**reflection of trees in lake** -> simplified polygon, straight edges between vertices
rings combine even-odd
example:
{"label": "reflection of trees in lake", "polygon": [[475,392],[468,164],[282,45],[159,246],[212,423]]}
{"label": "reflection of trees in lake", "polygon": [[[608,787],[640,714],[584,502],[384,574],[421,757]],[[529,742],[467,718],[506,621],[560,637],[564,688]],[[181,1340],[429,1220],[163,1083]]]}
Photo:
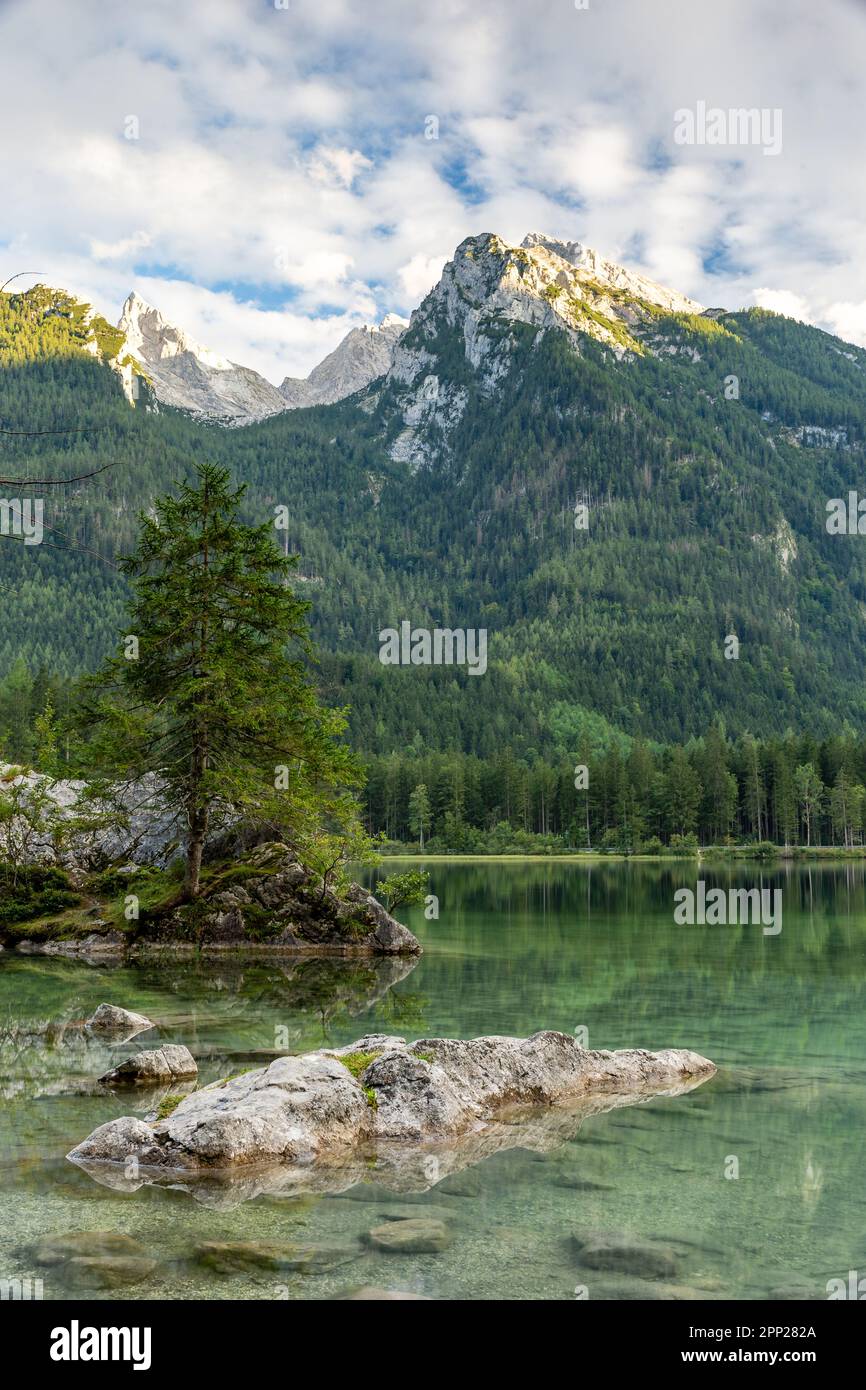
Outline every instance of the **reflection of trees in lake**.
{"label": "reflection of trees in lake", "polygon": [[[490,1031],[524,1032],[545,1027],[573,1028],[592,1024],[590,1046],[697,1046],[698,1050],[755,1059],[770,1054],[784,1030],[786,1055],[812,1060],[810,1053],[866,1055],[866,978],[862,966],[866,940],[866,866],[855,864],[815,865],[700,862],[681,860],[656,863],[428,862],[432,890],[440,899],[440,921],[426,923],[420,910],[407,914],[407,924],[420,935],[427,948],[420,979],[437,1004],[432,1026],[440,1033],[465,1028],[466,1013],[483,1015],[481,1026]],[[759,925],[679,926],[673,922],[674,894],[682,886],[694,888],[699,877],[710,887],[752,887],[782,890],[783,928],[778,936],[765,938]],[[514,1000],[518,980],[526,979],[525,1008]]]}
{"label": "reflection of trees in lake", "polygon": [[[95,970],[81,963],[26,957],[4,962],[3,989],[6,1000],[0,1020],[0,1086],[10,1096],[87,1090],[87,1083],[105,1072],[126,1054],[169,1041],[183,1041],[201,1061],[242,1056],[278,1052],[274,1030],[283,1027],[292,1050],[330,1041],[333,1031],[372,1010],[376,1018],[406,1025],[422,1016],[424,999],[410,992],[390,1003],[393,986],[407,977],[417,964],[417,958],[302,958],[246,962],[197,960]],[[157,1032],[141,1034],[127,1043],[93,1036],[84,1028],[84,1020],[104,997],[145,1012],[157,1025]],[[359,1031],[369,1031],[369,1019],[357,1025]]]}

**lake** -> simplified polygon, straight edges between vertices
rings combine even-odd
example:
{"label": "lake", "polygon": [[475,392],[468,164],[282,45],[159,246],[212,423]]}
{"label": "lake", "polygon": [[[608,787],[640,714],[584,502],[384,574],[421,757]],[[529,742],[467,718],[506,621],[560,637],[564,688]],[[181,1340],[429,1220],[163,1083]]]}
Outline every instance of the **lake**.
{"label": "lake", "polygon": [[[4,1232],[0,1278],[42,1276],[45,1297],[330,1299],[362,1284],[447,1299],[826,1298],[827,1280],[866,1273],[866,879],[861,865],[701,867],[688,863],[517,861],[429,862],[430,889],[439,899],[439,920],[426,921],[421,907],[400,914],[426,947],[419,961],[269,960],[113,965],[0,954],[0,1228]],[[63,1156],[96,1126],[120,1114],[144,1114],[153,1103],[139,1092],[111,1095],[95,1079],[132,1050],[154,1045],[152,1032],[117,1046],[88,1036],[79,1024],[104,999],[156,1019],[162,1040],[188,1044],[206,1082],[267,1060],[279,1044],[291,1051],[347,1043],[372,1030],[411,1038],[563,1030],[594,1048],[688,1047],[716,1061],[718,1075],[689,1093],[591,1115],[567,1140],[547,1153],[516,1147],[492,1156],[409,1200],[442,1209],[453,1243],[439,1254],[385,1253],[358,1243],[399,1197],[370,1181],[342,1195],[223,1202],[196,1200],[185,1191],[145,1186],[128,1193],[98,1183]],[[30,1246],[48,1235],[104,1230],[129,1234],[158,1264],[144,1282],[94,1293],[54,1267],[37,1268]],[[783,907],[782,931],[766,936],[760,926],[679,926],[674,921],[674,893],[700,879],[711,886],[780,889]],[[196,1244],[207,1240],[294,1241],[346,1253],[309,1271],[216,1273],[193,1259]],[[627,1254],[620,1269],[586,1269],[573,1239],[589,1232],[623,1239]],[[664,1253],[664,1277],[646,1266],[645,1244]]]}

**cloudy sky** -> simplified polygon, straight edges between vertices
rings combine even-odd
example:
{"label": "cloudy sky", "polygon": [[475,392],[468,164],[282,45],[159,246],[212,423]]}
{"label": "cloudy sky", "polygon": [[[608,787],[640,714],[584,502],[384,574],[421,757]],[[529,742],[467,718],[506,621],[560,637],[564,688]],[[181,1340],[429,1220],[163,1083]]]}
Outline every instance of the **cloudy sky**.
{"label": "cloudy sky", "polygon": [[[25,270],[88,298],[112,320],[132,287],[205,344],[279,382],[285,374],[304,375],[354,324],[413,309],[463,237],[490,230],[516,242],[530,229],[579,240],[711,306],[765,304],[866,344],[866,76],[866,7],[861,0],[428,0],[74,0],[0,0],[0,278]],[[677,143],[677,111],[697,111],[756,107],[781,124],[781,151],[767,155],[761,143]]]}

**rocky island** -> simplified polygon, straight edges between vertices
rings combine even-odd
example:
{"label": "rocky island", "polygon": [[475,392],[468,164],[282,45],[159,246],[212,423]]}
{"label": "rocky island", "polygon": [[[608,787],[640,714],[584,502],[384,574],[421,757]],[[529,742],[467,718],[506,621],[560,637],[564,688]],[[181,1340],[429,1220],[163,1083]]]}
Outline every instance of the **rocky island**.
{"label": "rocky island", "polygon": [[589,1051],[565,1034],[543,1030],[527,1038],[485,1037],[467,1041],[431,1037],[409,1044],[401,1037],[368,1034],[347,1047],[278,1058],[265,1067],[221,1080],[163,1103],[151,1120],[125,1115],[99,1126],[67,1156],[109,1187],[133,1189],[147,1183],[185,1186],[211,1205],[220,1186],[231,1204],[265,1192],[296,1190],[340,1191],[380,1171],[391,1187],[422,1191],[442,1177],[505,1147],[553,1148],[590,1113],[686,1091],[708,1079],[717,1070],[710,1060],[687,1050]]}

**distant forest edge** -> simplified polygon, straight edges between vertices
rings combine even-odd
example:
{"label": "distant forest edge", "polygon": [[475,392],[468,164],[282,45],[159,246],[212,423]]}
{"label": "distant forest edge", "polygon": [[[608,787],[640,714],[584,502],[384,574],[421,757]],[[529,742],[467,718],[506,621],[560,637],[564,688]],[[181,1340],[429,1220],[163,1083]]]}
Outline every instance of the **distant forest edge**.
{"label": "distant forest edge", "polygon": [[[426,752],[419,737],[403,752],[366,757],[367,779],[364,797],[367,830],[384,838],[386,849],[443,853],[557,853],[588,850],[641,854],[694,853],[699,846],[745,846],[760,856],[773,845],[805,850],[823,845],[858,853],[866,849],[866,740],[849,732],[826,740],[792,734],[758,741],[749,733],[730,740],[718,722],[703,737],[670,747],[614,734],[600,725],[577,744],[568,759],[526,761],[507,746],[487,760],[457,752]],[[21,660],[0,684],[0,761],[37,767],[57,777],[87,776],[86,761],[76,763],[64,736],[64,722],[75,696],[73,683],[41,674],[33,678]]]}

